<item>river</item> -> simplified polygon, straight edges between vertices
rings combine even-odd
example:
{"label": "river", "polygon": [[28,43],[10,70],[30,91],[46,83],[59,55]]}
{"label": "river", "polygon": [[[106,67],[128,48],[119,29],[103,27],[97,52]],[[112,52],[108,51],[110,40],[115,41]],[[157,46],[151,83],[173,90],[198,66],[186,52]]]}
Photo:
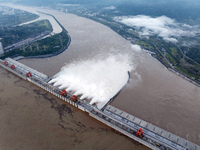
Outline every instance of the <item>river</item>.
{"label": "river", "polygon": [[61,67],[73,61],[90,59],[98,55],[104,55],[110,53],[129,53],[132,57],[133,65],[137,66],[136,71],[130,73],[131,79],[129,83],[126,87],[115,99],[112,103],[112,105],[140,118],[173,133],[200,145],[200,139],[198,135],[200,134],[200,88],[168,70],[158,61],[142,50],[135,50],[130,43],[109,28],[103,25],[88,19],[76,16],[76,15],[65,13],[54,10],[45,10],[37,8],[41,11],[54,15],[57,19],[70,34],[72,41],[68,49],[60,55],[54,57],[42,59],[26,59],[19,61],[33,68],[50,76],[52,76],[59,72]]}
{"label": "river", "polygon": [[128,150],[132,149],[149,150],[146,147],[117,132],[92,118],[87,114],[65,102],[32,84],[19,78],[0,67],[0,125],[0,149],[3,150],[13,149],[28,150],[34,149],[41,150],[48,149],[53,150],[57,149],[62,150],[70,149],[75,150],[90,149],[103,150],[101,149],[110,150],[110,149],[117,150],[122,150],[120,149]]}

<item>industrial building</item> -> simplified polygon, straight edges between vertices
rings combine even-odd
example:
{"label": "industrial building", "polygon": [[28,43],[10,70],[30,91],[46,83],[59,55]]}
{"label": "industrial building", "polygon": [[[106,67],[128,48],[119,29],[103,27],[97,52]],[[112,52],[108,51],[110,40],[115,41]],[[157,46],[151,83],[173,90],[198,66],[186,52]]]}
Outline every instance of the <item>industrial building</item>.
{"label": "industrial building", "polygon": [[3,53],[4,55],[4,51],[2,43],[0,41],[0,57]]}

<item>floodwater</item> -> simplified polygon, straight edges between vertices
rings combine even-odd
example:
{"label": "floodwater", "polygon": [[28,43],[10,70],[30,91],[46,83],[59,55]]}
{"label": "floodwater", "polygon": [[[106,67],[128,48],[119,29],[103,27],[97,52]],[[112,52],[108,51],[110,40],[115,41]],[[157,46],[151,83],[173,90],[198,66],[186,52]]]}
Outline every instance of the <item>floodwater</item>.
{"label": "floodwater", "polygon": [[44,150],[48,149],[53,150],[57,149],[62,150],[70,149],[73,150],[93,149],[98,150],[120,150],[122,149],[127,150],[134,149],[147,150],[149,149],[132,140],[90,117],[88,114],[83,112],[43,90],[30,83],[19,78],[0,67],[0,138],[0,150],[32,150],[30,149]]}
{"label": "floodwater", "polygon": [[141,76],[141,81],[134,84],[134,77],[131,77],[131,80],[129,84],[119,95],[113,102],[112,105],[117,107],[142,119],[164,129],[200,145],[200,137],[198,136],[200,133],[200,88],[179,76],[168,70],[159,62],[157,60],[146,55],[140,56],[139,64],[137,70]]}
{"label": "floodwater", "polygon": [[162,64],[143,51],[134,50],[129,42],[124,39],[107,27],[96,22],[74,15],[52,10],[40,10],[54,15],[61,24],[65,27],[72,39],[72,41],[68,49],[62,54],[51,58],[41,59],[21,60],[21,62],[33,68],[50,76],[54,75],[66,64],[76,60],[84,60],[90,59],[97,55],[104,55],[110,53],[129,53],[132,55],[133,65],[137,65],[137,75],[135,72],[131,72],[131,80],[124,90],[118,95],[112,103],[112,105],[140,118],[173,133],[200,145],[200,139],[197,134],[200,134],[200,88],[194,85],[166,69]]}

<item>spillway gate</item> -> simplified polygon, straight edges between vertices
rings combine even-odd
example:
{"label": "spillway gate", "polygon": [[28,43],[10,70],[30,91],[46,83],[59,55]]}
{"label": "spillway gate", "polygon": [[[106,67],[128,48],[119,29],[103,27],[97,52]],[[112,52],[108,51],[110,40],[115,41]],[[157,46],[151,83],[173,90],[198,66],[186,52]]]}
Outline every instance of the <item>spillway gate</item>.
{"label": "spillway gate", "polygon": [[[77,103],[70,100],[71,95],[69,93],[67,97],[60,95],[61,90],[48,83],[50,78],[43,74],[33,69],[13,60],[9,58],[5,60],[9,63],[9,65],[5,65],[3,60],[0,60],[0,66],[18,76],[32,83],[54,95],[63,100],[82,110],[83,111],[88,112],[90,116],[100,121],[116,130],[129,137],[135,140],[152,149],[171,150],[200,150],[200,146],[193,143],[162,129],[151,124],[121,110],[110,105],[106,105],[106,107],[102,110],[99,109],[83,100],[78,99]],[[136,132],[139,128],[143,129],[144,133],[142,138],[136,137]],[[26,73],[31,71],[34,75],[30,78],[26,76]],[[11,69],[11,65],[15,65],[15,69]]]}

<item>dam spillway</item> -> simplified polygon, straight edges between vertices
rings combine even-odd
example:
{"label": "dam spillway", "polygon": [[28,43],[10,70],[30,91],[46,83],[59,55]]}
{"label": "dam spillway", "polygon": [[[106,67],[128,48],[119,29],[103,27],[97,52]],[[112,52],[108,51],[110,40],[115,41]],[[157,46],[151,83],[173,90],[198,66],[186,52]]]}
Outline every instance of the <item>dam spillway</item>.
{"label": "dam spillway", "polygon": [[[54,95],[63,100],[82,110],[83,111],[88,112],[90,116],[102,122],[132,139],[133,139],[152,149],[161,149],[166,150],[170,149],[179,150],[179,149],[186,150],[200,150],[200,146],[193,143],[171,133],[153,125],[121,110],[115,107],[108,104],[105,105],[103,110],[101,110],[92,105],[91,105],[84,100],[80,100],[79,97],[76,102],[71,101],[72,94],[67,94],[65,97],[60,94],[61,90],[54,86],[48,83],[51,78],[35,70],[9,58],[4,60],[0,60],[0,66],[18,76],[32,83]],[[136,133],[140,127],[144,133],[142,137],[140,138],[136,136]],[[26,75],[31,71],[31,77]]]}

